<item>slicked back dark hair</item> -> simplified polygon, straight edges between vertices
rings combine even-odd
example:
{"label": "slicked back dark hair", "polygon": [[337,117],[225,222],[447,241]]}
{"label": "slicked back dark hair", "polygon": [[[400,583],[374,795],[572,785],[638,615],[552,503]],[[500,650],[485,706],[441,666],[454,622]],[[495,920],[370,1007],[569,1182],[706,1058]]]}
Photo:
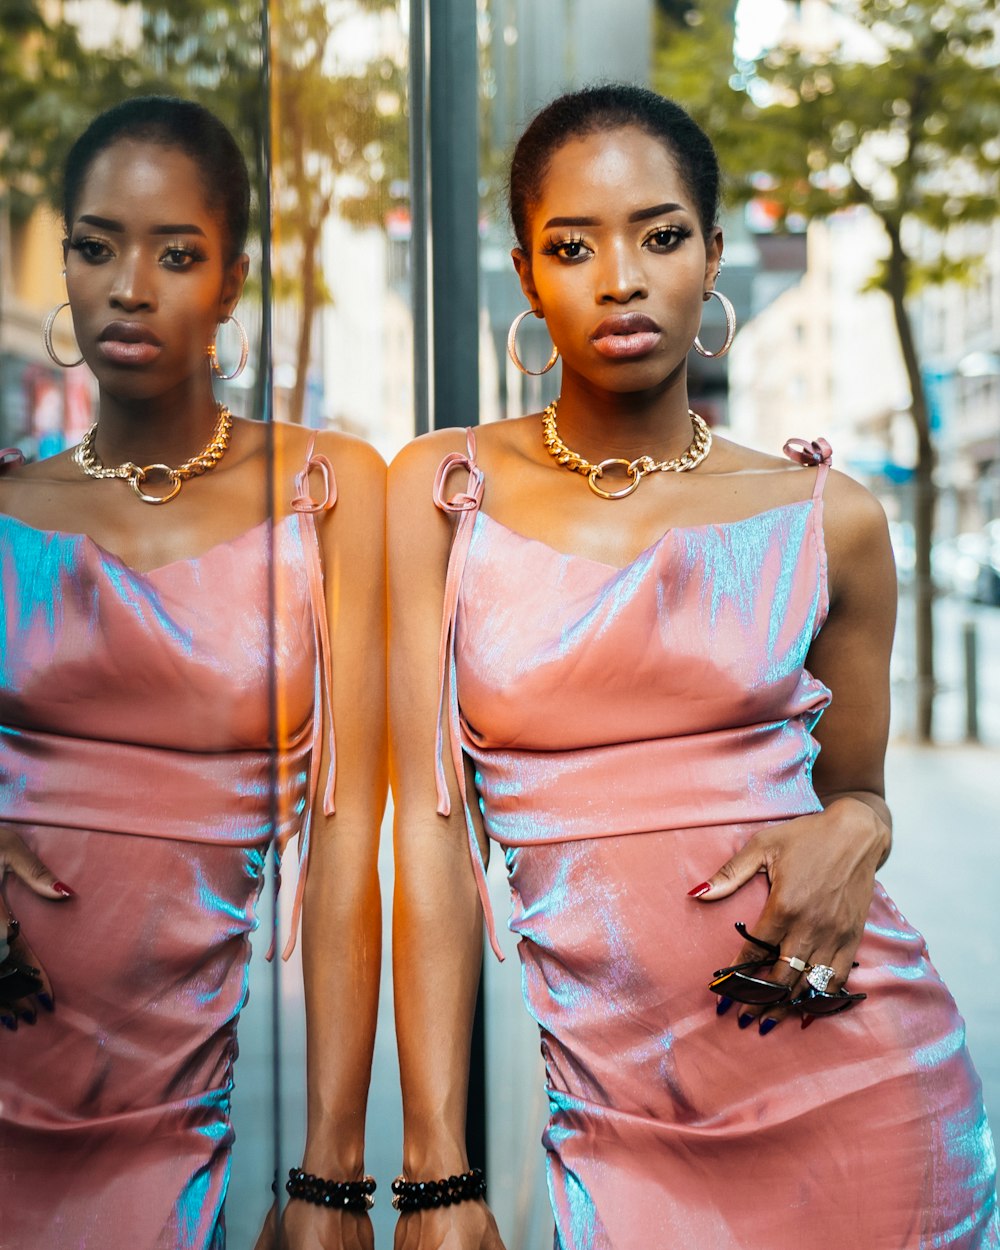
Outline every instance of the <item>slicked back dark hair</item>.
{"label": "slicked back dark hair", "polygon": [[72,146],[64,166],[62,208],[67,233],[71,228],[82,187],[93,162],[104,151],[122,140],[153,143],[183,151],[198,167],[207,204],[223,225],[229,262],[243,253],[249,223],[250,183],[246,162],[232,134],[215,115],[198,103],[169,96],[149,95],[126,100],[97,115]]}
{"label": "slicked back dark hair", "polygon": [[630,126],[638,128],[663,143],[677,164],[678,170],[693,196],[704,233],[717,223],[719,210],[720,174],[716,154],[709,138],[680,105],[648,89],[630,84],[613,83],[590,86],[558,97],[536,114],[518,141],[512,159],[509,182],[509,208],[519,247],[530,253],[529,216],[540,198],[543,182],[554,154],[569,140]]}

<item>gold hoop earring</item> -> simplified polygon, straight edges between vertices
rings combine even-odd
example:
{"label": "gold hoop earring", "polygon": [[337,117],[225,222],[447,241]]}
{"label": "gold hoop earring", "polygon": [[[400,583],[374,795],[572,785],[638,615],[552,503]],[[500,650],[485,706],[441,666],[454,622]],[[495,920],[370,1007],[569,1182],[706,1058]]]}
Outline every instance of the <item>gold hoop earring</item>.
{"label": "gold hoop earring", "polygon": [[240,359],[235,369],[228,374],[223,372],[219,366],[215,341],[209,344],[206,351],[213,373],[221,380],[225,381],[232,380],[242,373],[247,363],[249,351],[249,342],[247,333],[243,325],[234,315],[232,313],[221,321],[220,325],[230,322],[235,326],[240,337]]}
{"label": "gold hoop earring", "polygon": [[726,321],[726,337],[724,343],[718,350],[713,352],[705,349],[696,335],[693,345],[695,350],[705,358],[719,358],[725,355],[730,349],[736,332],[736,317],[734,308],[730,300],[715,288],[707,292],[707,297],[716,297],[722,305]]}
{"label": "gold hoop earring", "polygon": [[64,308],[71,307],[67,301],[59,304],[48,313],[43,321],[42,332],[43,342],[48,355],[56,365],[62,368],[72,368],[84,362],[83,354],[75,362],[64,362],[56,353],[53,343],[53,328],[58,313]]}
{"label": "gold hoop earring", "polygon": [[551,356],[546,364],[541,370],[533,371],[525,367],[518,355],[516,348],[516,334],[522,320],[534,312],[529,308],[514,318],[509,330],[507,340],[507,352],[514,365],[524,374],[530,376],[540,376],[548,372],[555,364],[559,357],[558,349],[554,344]]}

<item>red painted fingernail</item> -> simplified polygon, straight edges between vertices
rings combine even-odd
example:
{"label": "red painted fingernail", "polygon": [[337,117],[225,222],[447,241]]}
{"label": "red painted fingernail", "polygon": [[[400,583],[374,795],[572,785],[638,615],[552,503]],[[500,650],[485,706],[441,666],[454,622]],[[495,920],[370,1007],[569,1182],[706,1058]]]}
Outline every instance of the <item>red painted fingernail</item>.
{"label": "red painted fingernail", "polygon": [[803,1014],[801,1021],[801,1028],[804,1029],[811,1025],[817,1017],[813,1016],[814,1015]]}
{"label": "red painted fingernail", "polygon": [[59,881],[54,881],[52,887],[57,893],[66,898],[72,898],[76,897],[75,891],[65,884]]}
{"label": "red painted fingernail", "polygon": [[712,887],[710,883],[706,882],[703,882],[688,891],[688,897],[698,898],[710,891]]}

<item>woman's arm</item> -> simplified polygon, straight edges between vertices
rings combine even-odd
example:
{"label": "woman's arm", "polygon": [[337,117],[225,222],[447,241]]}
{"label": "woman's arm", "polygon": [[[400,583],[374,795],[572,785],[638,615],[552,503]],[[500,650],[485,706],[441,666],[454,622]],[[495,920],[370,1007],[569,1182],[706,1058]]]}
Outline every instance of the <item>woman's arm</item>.
{"label": "woman's arm", "polygon": [[[448,451],[463,449],[464,439],[453,430],[416,441],[403,451],[390,467],[388,501],[390,763],[395,812],[396,877],[393,916],[393,976],[404,1120],[403,1171],[409,1180],[437,1179],[467,1171],[465,1121],[471,1030],[481,963],[483,919],[472,868],[464,818],[449,750],[443,753],[452,814],[438,815],[435,779],[435,745],[439,697],[438,658],[452,522],[433,503],[432,486],[437,465]],[[406,1215],[399,1220],[396,1247],[453,1247],[457,1250],[493,1250],[502,1246],[493,1221],[483,1202],[466,1202],[450,1208]],[[456,470],[452,491],[465,486]]]}
{"label": "woman's arm", "polygon": [[[828,619],[810,650],[806,667],[830,688],[833,698],[814,731],[821,748],[813,773],[814,786],[825,810],[765,828],[707,881],[711,888],[699,895],[699,902],[711,902],[728,896],[761,870],[767,873],[771,886],[767,904],[750,931],[811,963],[823,963],[836,969],[830,990],[838,989],[847,979],[871,903],[875,872],[888,856],[891,844],[891,819],[884,797],[883,771],[889,719],[889,662],[896,612],[896,582],[887,525],[880,505],[863,487],[840,474],[831,474],[824,501],[831,601]],[[799,974],[781,962],[766,976],[793,985],[800,981]],[[748,943],[732,962],[753,958],[757,953]],[[764,1011],[741,1005],[736,1015],[759,1017]],[[779,1020],[785,1013],[771,1009],[766,1014]]]}
{"label": "woman's arm", "polygon": [[[367,444],[337,435],[317,438],[317,451],[326,453],[335,467],[338,495],[334,509],[317,515],[331,645],[332,703],[336,758],[335,815],[323,814],[322,792],[329,765],[329,745],[325,733],[302,914],[302,944],[307,1033],[308,1126],[303,1168],[328,1179],[359,1179],[364,1173],[365,1118],[376,1023],[381,956],[381,910],[377,867],[379,832],[386,799],[385,596],[384,549],[385,465]],[[289,1204],[283,1222],[284,1245],[295,1248],[371,1245],[368,1219],[295,1201]]]}

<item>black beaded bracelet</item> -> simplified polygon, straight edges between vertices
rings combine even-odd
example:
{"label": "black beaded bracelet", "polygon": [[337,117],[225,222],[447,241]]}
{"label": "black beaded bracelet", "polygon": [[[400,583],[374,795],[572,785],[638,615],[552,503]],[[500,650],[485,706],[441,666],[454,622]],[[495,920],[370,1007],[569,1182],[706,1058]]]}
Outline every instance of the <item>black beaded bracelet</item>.
{"label": "black beaded bracelet", "polygon": [[298,1199],[332,1209],[342,1209],[364,1212],[372,1208],[374,1204],[373,1195],[377,1186],[373,1177],[366,1175],[362,1180],[346,1181],[329,1180],[309,1174],[301,1169],[291,1168],[285,1187],[290,1199]]}
{"label": "black beaded bracelet", "polygon": [[418,1210],[446,1206],[484,1197],[486,1193],[486,1182],[483,1170],[473,1167],[469,1172],[433,1181],[408,1181],[401,1175],[394,1180],[391,1186],[393,1195],[392,1206],[402,1213]]}

